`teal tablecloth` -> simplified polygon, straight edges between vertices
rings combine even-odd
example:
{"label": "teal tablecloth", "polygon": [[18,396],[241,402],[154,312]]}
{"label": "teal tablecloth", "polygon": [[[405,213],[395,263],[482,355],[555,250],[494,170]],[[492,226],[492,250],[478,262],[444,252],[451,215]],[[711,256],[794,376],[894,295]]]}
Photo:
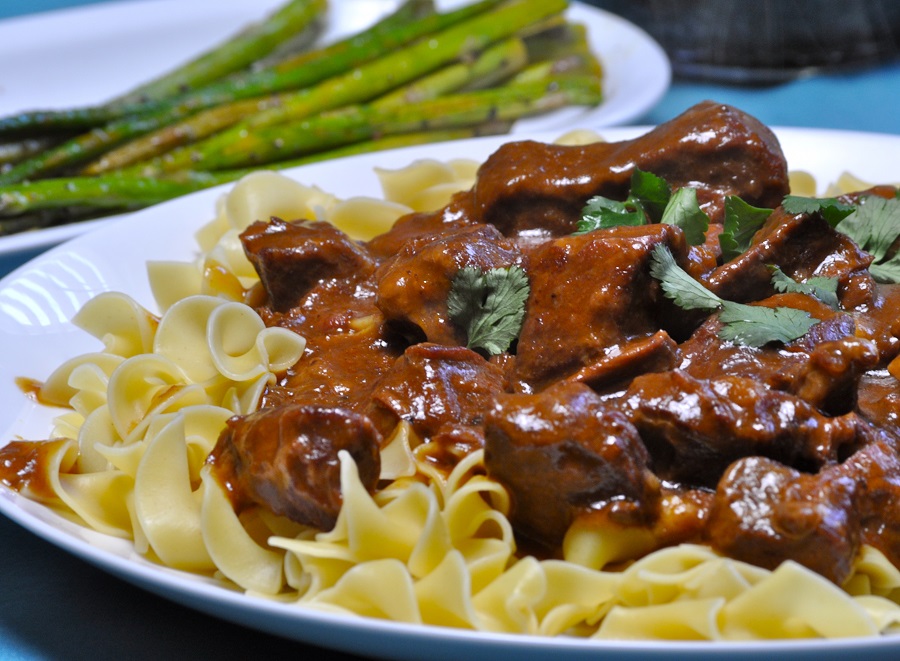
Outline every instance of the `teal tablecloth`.
{"label": "teal tablecloth", "polygon": [[[0,658],[6,661],[79,658],[104,659],[196,659],[291,658],[340,659],[349,657],[271,637],[208,617],[123,583],[44,542],[0,516]],[[740,107],[770,125],[862,130],[900,134],[900,62],[858,72],[804,79],[775,87],[750,89],[676,81],[660,103],[645,116],[635,119],[634,124],[654,124],[667,120],[702,99],[713,99]],[[102,0],[0,0],[0,18],[106,1]],[[1,275],[15,264],[0,264]],[[0,86],[3,68],[11,63],[0,63]]]}

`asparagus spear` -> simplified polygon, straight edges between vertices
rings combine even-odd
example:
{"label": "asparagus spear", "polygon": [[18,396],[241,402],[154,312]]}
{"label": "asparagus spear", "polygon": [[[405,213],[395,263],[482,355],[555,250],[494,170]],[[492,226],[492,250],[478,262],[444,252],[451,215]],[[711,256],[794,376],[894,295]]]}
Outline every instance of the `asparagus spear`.
{"label": "asparagus spear", "polygon": [[[6,185],[49,174],[96,157],[109,151],[111,147],[170,124],[191,114],[195,109],[186,103],[158,109],[148,114],[123,118],[74,138],[57,147],[18,164],[4,173],[0,173],[0,185]],[[236,116],[242,116],[264,108],[269,104],[277,105],[283,102],[285,97],[277,95],[256,100],[239,101],[237,106],[230,107],[226,104],[209,110],[186,126],[174,125],[165,136],[148,136],[148,141],[134,148],[137,153],[143,154],[147,144],[169,144],[170,140],[177,143],[191,137],[202,136],[233,123]],[[404,38],[411,39],[410,35],[422,36],[422,29],[436,26],[454,25],[476,12],[496,4],[496,0],[487,0],[457,11],[413,22],[420,24],[415,30],[401,26],[397,29],[406,30]],[[326,88],[308,104],[308,114],[343,105],[343,100],[330,98],[330,90]],[[97,173],[120,167],[138,157],[130,149],[119,159],[104,161],[91,166],[90,173]],[[378,89],[372,94],[365,93],[357,95],[368,99],[378,93]],[[260,106],[254,107],[253,102],[259,102]],[[364,86],[356,85],[364,91]]]}
{"label": "asparagus spear", "polygon": [[400,85],[420,77],[450,62],[467,59],[490,44],[515,34],[524,28],[565,9],[567,0],[513,0],[500,6],[357,68],[343,75],[331,78],[313,87],[284,95],[279,105],[251,116],[239,123],[194,145],[177,149],[148,162],[151,167],[164,167],[166,171],[189,169],[208,152],[214,152],[258,129],[308,117],[326,110],[367,101]]}
{"label": "asparagus spear", "polygon": [[57,142],[51,138],[30,138],[28,139],[0,144],[0,165],[10,165],[16,163],[33,156],[47,149]]}
{"label": "asparagus spear", "polygon": [[[393,14],[357,36],[323,49],[299,56],[270,70],[252,73],[201,89],[194,94],[181,98],[175,108],[210,108],[179,122],[168,123],[154,131],[108,152],[84,168],[83,174],[96,174],[122,168],[132,163],[148,159],[181,145],[201,139],[236,123],[245,116],[283,102],[284,96],[265,97],[261,95],[288,89],[300,89],[351,69],[422,37],[484,12],[504,0],[484,0],[447,13],[421,16],[422,6],[408,3],[405,11]],[[239,101],[247,97],[261,97],[252,101]],[[327,101],[322,110],[335,106]],[[175,119],[186,114],[180,112]]]}
{"label": "asparagus spear", "polygon": [[[494,120],[511,120],[568,105],[595,105],[603,99],[599,80],[593,76],[573,76],[550,82],[526,83],[459,94],[399,106],[380,109],[370,105],[352,106],[295,122],[266,127],[259,127],[225,143],[207,142],[202,150],[193,150],[193,165],[207,171],[264,164],[323,149],[381,136],[422,130],[475,125]],[[162,158],[136,171],[147,177],[186,168],[180,163]]]}
{"label": "asparagus spear", "polygon": [[228,73],[245,67],[271,51],[294,34],[310,27],[327,7],[327,0],[291,0],[278,11],[199,57],[186,63],[169,73],[113,101],[97,106],[56,111],[52,110],[31,111],[0,118],[0,136],[32,136],[58,132],[89,129],[129,115],[155,112],[167,106],[170,98],[185,95],[189,90],[206,85]]}
{"label": "asparagus spear", "polygon": [[[114,173],[91,177],[72,177],[48,179],[0,187],[0,236],[15,232],[54,224],[75,214],[99,214],[101,210],[135,209],[167,200],[177,196],[205,188],[234,181],[253,171],[253,168],[205,172],[181,171],[165,178],[137,177]],[[508,131],[508,123],[497,123],[480,126],[400,134],[374,140],[369,140],[275,164],[277,170],[336,158],[414,145],[460,139]],[[57,214],[47,212],[63,211]]]}
{"label": "asparagus spear", "polygon": [[195,182],[156,178],[126,178],[112,175],[104,177],[81,177],[48,179],[0,188],[0,216],[9,216],[39,210],[69,207],[84,204],[88,199],[92,208],[115,208],[143,206],[184,194],[198,189]]}
{"label": "asparagus spear", "polygon": [[321,49],[298,55],[268,69],[237,74],[218,83],[207,86],[191,94],[181,97],[181,101],[199,107],[210,107],[242,98],[307,87],[406,45],[424,36],[438,31],[488,10],[506,0],[482,0],[445,13],[426,12],[422,2],[409,1],[396,12],[359,34]]}
{"label": "asparagus spear", "polygon": [[146,114],[168,108],[201,109],[220,104],[311,84],[377,55],[380,45],[387,50],[398,45],[397,40],[417,38],[421,32],[399,29],[414,23],[427,31],[432,22],[424,19],[434,12],[433,0],[408,0],[394,12],[364,31],[325,47],[299,54],[273,65],[260,69],[255,66],[249,70],[237,72],[196,89],[166,99],[148,100],[138,103],[120,103],[53,111],[36,111],[0,118],[0,134],[44,133],[76,129],[89,129],[131,115]]}
{"label": "asparagus spear", "polygon": [[167,109],[143,116],[124,118],[66,141],[59,145],[18,163],[0,175],[0,186],[16,183],[67,167],[102,153],[110,147],[133,135],[139,135],[155,128],[161,122],[170,120],[172,114]]}
{"label": "asparagus spear", "polygon": [[523,40],[516,36],[493,45],[480,54],[474,60],[454,63],[378,98],[372,105],[383,108],[413,102],[436,98],[444,94],[464,89],[477,89],[495,84],[523,69],[527,63],[527,50]]}
{"label": "asparagus spear", "polygon": [[129,93],[113,101],[113,105],[122,105],[171,96],[213,81],[229,73],[243,68],[271,52],[281,43],[293,35],[303,30],[320,17],[327,8],[327,0],[290,0],[263,21],[253,25],[216,47],[170,72],[133,90]]}

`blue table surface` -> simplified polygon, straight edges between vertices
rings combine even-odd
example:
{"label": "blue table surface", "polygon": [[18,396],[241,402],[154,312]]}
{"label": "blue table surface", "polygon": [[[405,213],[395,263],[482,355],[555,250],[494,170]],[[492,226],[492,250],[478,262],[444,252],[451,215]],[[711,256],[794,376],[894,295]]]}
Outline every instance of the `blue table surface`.
{"label": "blue table surface", "polygon": [[[280,658],[351,659],[356,657],[283,640],[209,617],[126,584],[52,546],[0,516],[0,658],[7,661],[81,658],[104,659],[184,659]],[[847,73],[811,77],[776,86],[760,88],[745,88],[676,80],[659,104],[633,124],[654,124],[666,121],[701,100],[712,99],[733,105],[751,113],[768,125],[860,130],[900,134],[900,62]],[[108,1],[102,0],[0,0],[0,19],[28,14]],[[17,264],[0,262],[0,277]],[[0,63],[0,85],[3,67],[10,63]]]}

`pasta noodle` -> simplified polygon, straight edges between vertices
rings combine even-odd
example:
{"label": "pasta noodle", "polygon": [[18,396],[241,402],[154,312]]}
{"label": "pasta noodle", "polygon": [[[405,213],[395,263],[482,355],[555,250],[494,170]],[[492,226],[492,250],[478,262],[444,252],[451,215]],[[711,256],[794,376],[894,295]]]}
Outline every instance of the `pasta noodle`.
{"label": "pasta noodle", "polygon": [[[378,170],[386,198],[342,200],[269,171],[248,175],[220,199],[215,218],[197,233],[201,253],[193,264],[154,262],[147,267],[159,318],[122,293],[100,294],[80,311],[73,322],[102,342],[102,350],[73,358],[54,371],[40,388],[43,401],[71,408],[56,421],[44,466],[52,494],[28,493],[103,533],[130,538],[138,551],[167,566],[214,576],[235,589],[297,603],[302,607],[414,623],[546,636],[573,635],[606,639],[725,640],[868,636],[900,630],[900,572],[873,548],[865,547],[844,590],[792,561],[770,571],[722,557],[706,547],[687,544],[653,552],[620,568],[614,564],[643,554],[649,544],[639,533],[619,534],[573,526],[566,539],[563,560],[541,560],[517,553],[504,489],[485,475],[482,450],[469,454],[445,476],[429,458],[433,449],[402,422],[382,451],[380,476],[388,485],[371,496],[360,482],[355,463],[345,451],[339,456],[343,504],[334,529],[324,533],[254,508],[236,514],[227,493],[204,463],[229,417],[255,411],[266,386],[303,356],[305,339],[282,328],[268,327],[243,299],[258,279],[241,248],[238,234],[259,217],[326,219],[354,238],[367,239],[387,229],[401,214],[440,208],[456,192],[471,187],[477,164],[471,161],[436,162],[429,159],[399,170]],[[600,139],[595,133],[566,135],[564,143],[577,144]],[[797,173],[797,189],[809,193],[815,182]],[[857,187],[860,182],[844,178],[835,185]]]}

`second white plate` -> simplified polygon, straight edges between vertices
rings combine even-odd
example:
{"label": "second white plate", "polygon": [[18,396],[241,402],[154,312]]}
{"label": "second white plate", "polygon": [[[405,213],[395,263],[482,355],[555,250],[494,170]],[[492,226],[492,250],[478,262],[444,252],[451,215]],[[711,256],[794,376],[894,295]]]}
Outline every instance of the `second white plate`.
{"label": "second white plate", "polygon": [[[16,64],[5,68],[0,86],[0,117],[32,109],[60,109],[100,103],[168,70],[220,41],[279,5],[282,0],[203,0],[189,3],[176,0],[131,0],[113,2],[0,21],[0,62]],[[573,3],[567,16],[587,26],[591,44],[603,62],[605,102],[593,109],[571,108],[516,123],[513,133],[622,125],[640,118],[659,101],[671,82],[670,64],[662,48],[640,29],[620,17],[580,3]],[[357,32],[398,6],[400,0],[343,0],[330,3],[330,19],[322,40],[329,40]],[[0,269],[4,257],[14,260],[18,254],[49,247],[94,228],[103,221],[90,221],[0,238]],[[441,9],[462,5],[464,0],[437,0]]]}

